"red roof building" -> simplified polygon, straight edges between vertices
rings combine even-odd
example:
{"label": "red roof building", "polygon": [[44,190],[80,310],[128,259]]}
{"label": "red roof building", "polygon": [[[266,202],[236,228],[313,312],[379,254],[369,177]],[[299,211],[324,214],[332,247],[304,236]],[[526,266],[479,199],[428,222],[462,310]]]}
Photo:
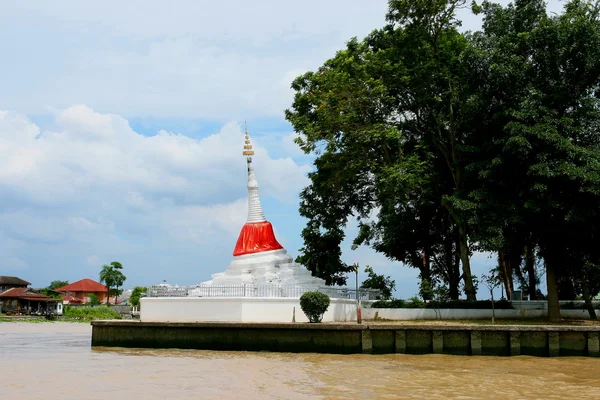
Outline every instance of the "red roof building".
{"label": "red roof building", "polygon": [[48,309],[52,303],[60,302],[60,299],[55,299],[34,291],[30,288],[24,287],[16,287],[0,293],[0,307],[3,312],[28,313],[33,312],[33,313]]}
{"label": "red roof building", "polygon": [[54,290],[60,292],[65,304],[84,304],[88,302],[90,294],[94,294],[101,303],[106,303],[107,287],[104,285],[91,279],[86,278],[64,286],[63,286]]}

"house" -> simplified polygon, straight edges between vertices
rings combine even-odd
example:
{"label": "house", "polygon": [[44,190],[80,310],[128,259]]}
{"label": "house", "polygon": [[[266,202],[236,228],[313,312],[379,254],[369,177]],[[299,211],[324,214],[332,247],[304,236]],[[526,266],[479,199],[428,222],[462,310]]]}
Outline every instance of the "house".
{"label": "house", "polygon": [[0,276],[0,293],[1,293],[13,288],[27,288],[31,283],[17,277],[11,276]]}
{"label": "house", "polygon": [[[89,300],[89,295],[94,294],[102,304],[106,304],[107,287],[104,285],[91,279],[86,278],[55,289],[55,291],[60,293],[64,303],[67,304],[86,304]],[[114,298],[111,298],[110,302],[114,303]]]}
{"label": "house", "polygon": [[60,299],[52,298],[37,292],[30,288],[26,287],[14,287],[0,293],[0,308],[3,313],[26,314],[45,314],[56,311],[58,306],[62,311],[62,303]]}

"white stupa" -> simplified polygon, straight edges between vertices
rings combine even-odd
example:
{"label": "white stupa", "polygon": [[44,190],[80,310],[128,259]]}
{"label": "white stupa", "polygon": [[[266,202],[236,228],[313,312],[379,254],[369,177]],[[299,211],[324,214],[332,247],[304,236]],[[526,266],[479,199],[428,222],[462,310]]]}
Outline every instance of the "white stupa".
{"label": "white stupa", "polygon": [[292,285],[316,287],[326,285],[324,280],[312,276],[310,271],[295,262],[275,237],[271,223],[267,221],[263,212],[258,193],[258,185],[251,159],[254,154],[248,133],[246,128],[245,133],[245,142],[243,154],[246,158],[247,164],[248,214],[246,222],[242,228],[233,253],[234,258],[225,272],[213,274],[211,281],[205,282],[201,285],[235,285],[244,284],[263,285],[267,284],[280,285]]}

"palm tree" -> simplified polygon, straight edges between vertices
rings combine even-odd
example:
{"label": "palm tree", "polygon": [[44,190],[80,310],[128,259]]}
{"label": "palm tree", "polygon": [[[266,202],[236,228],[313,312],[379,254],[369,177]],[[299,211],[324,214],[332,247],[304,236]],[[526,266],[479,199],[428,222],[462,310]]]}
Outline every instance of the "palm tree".
{"label": "palm tree", "polygon": [[116,288],[122,286],[126,278],[121,271],[123,267],[121,263],[114,261],[107,265],[103,265],[99,275],[100,281],[106,285],[107,289],[107,305],[109,305],[110,293],[111,287]]}

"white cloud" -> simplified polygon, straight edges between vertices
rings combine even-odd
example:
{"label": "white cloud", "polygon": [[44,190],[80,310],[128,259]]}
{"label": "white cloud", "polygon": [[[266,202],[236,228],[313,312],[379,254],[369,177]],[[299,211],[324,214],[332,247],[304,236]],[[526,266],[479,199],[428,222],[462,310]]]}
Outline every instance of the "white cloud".
{"label": "white cloud", "polygon": [[[29,253],[36,245],[46,257],[68,257],[70,253],[77,253],[81,263],[94,264],[159,249],[195,247],[196,253],[209,253],[220,246],[232,249],[247,212],[246,188],[246,163],[242,156],[243,132],[236,122],[226,124],[220,131],[200,140],[163,131],[151,137],[143,136],[132,130],[125,119],[117,115],[98,113],[85,106],[79,105],[62,110],[56,117],[56,127],[50,131],[42,131],[24,116],[10,112],[0,112],[0,195],[5,206],[0,215],[0,233],[10,239],[14,246],[4,246],[1,250],[14,267],[24,267],[27,263],[18,261],[18,256],[24,249],[16,244],[25,243]],[[307,166],[299,166],[290,158],[272,159],[265,148],[255,142],[255,164],[262,197],[284,203],[297,201],[297,193],[307,184]],[[226,267],[225,262],[211,271],[216,272]],[[57,263],[57,258],[46,262]]]}
{"label": "white cloud", "polygon": [[[204,205],[233,201],[242,196],[245,176],[245,164],[240,154],[244,136],[237,123],[227,124],[217,133],[200,140],[162,131],[151,137],[142,136],[131,129],[126,120],[116,115],[100,114],[84,106],[73,106],[60,113],[56,120],[59,130],[40,132],[33,123],[23,123],[23,117],[8,113],[0,117],[0,155],[4,159],[0,165],[1,186],[27,195],[29,201],[35,203],[92,203],[101,207],[109,207],[116,203],[147,211],[165,204],[188,204],[192,202]],[[271,159],[266,149],[257,146],[255,162],[262,191],[281,200],[289,199],[289,194],[297,192],[306,182],[305,167],[299,167],[290,159]]]}
{"label": "white cloud", "polygon": [[283,149],[291,155],[295,157],[314,157],[311,155],[307,156],[298,145],[293,141],[298,137],[298,133],[290,133],[282,137],[282,145]]}
{"label": "white cloud", "polygon": [[[169,2],[156,0],[106,1],[88,1],[66,0],[58,2],[32,1],[4,2],[0,24],[0,55],[11,62],[0,63],[0,76],[9,77],[0,91],[0,104],[27,114],[43,114],[81,102],[104,112],[117,112],[123,116],[186,117],[225,120],[271,116],[282,117],[282,111],[290,106],[293,94],[288,85],[294,77],[307,70],[314,70],[343,47],[351,37],[362,37],[386,24],[387,0],[341,0],[290,2],[269,0],[212,2],[188,0]],[[459,12],[464,29],[478,29],[482,19],[472,15],[467,7]],[[550,10],[559,10],[562,2],[550,0]]]}
{"label": "white cloud", "polygon": [[[240,0],[221,2],[177,1],[168,4],[157,0],[123,2],[114,0],[82,3],[68,0],[52,5],[43,1],[19,2],[3,5],[3,14],[7,17],[0,26],[0,53],[12,62],[0,64],[0,76],[11,76],[11,82],[3,87],[0,102],[22,112],[39,114],[78,103],[87,104],[101,111],[117,111],[120,115],[133,116],[199,117],[226,120],[267,116],[282,117],[282,110],[290,105],[292,93],[288,86],[295,75],[318,66],[353,36],[363,36],[383,24],[387,0],[353,1],[332,0],[325,2],[310,0],[298,4],[265,0],[250,3]],[[25,20],[34,28],[23,31],[21,21]],[[13,45],[16,37],[20,45]]]}
{"label": "white cloud", "polygon": [[86,262],[87,264],[96,266],[101,264],[101,262],[102,262],[98,256],[94,255],[89,255],[91,256],[86,257]]}

